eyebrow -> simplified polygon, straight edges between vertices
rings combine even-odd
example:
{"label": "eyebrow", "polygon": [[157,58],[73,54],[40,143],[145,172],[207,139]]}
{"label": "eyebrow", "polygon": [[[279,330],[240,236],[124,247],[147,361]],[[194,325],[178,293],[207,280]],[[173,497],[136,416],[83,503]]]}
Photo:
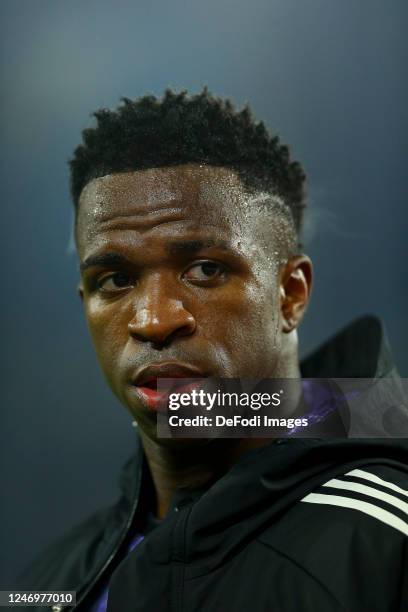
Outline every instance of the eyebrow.
{"label": "eyebrow", "polygon": [[211,239],[205,240],[193,240],[173,241],[167,244],[165,248],[168,253],[172,255],[181,254],[191,254],[206,248],[213,247],[219,248],[225,250],[230,250],[228,243],[224,241],[218,241]]}
{"label": "eyebrow", "polygon": [[96,255],[90,256],[83,261],[80,265],[80,271],[82,272],[91,267],[95,267],[97,266],[104,267],[119,265],[131,265],[131,261],[125,257],[115,252],[107,252],[107,253]]}
{"label": "eyebrow", "polygon": [[[226,250],[231,250],[227,242],[223,241],[218,241],[211,239],[205,240],[195,240],[171,241],[164,246],[169,255],[192,254],[205,248],[214,247]],[[83,272],[92,267],[104,267],[124,265],[133,265],[131,260],[116,252],[107,252],[107,253],[92,255],[86,258],[80,265],[80,271]]]}

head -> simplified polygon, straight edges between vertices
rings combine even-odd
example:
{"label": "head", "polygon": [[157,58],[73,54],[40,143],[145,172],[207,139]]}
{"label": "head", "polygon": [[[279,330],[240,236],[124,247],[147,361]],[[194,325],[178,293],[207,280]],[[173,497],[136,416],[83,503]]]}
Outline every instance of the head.
{"label": "head", "polygon": [[134,101],[126,99],[116,111],[101,110],[96,113],[97,126],[83,132],[83,144],[76,149],[71,165],[71,188],[76,211],[76,240],[81,268],[80,293],[97,355],[110,387],[135,418],[146,436],[156,436],[152,412],[134,388],[146,372],[172,376],[177,367],[184,377],[209,376],[224,378],[281,378],[298,376],[297,330],[309,301],[312,275],[310,259],[300,251],[299,236],[304,205],[304,173],[275,135],[271,136],[262,123],[255,122],[248,108],[237,112],[229,101],[218,100],[205,91],[194,97],[167,91],[162,100],[147,96]]}

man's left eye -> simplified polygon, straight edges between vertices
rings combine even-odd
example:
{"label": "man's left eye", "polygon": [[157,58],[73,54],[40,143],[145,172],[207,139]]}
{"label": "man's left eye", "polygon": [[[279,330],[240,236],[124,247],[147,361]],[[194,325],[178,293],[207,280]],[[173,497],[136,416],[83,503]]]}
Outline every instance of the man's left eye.
{"label": "man's left eye", "polygon": [[212,261],[205,261],[194,264],[184,273],[184,277],[189,280],[198,281],[209,281],[218,279],[222,277],[226,272],[226,268],[220,264],[216,262]]}

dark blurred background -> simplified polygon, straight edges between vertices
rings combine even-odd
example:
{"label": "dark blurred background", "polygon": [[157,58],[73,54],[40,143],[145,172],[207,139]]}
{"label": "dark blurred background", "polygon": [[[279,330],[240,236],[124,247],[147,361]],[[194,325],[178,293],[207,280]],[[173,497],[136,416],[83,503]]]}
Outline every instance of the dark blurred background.
{"label": "dark blurred background", "polygon": [[401,374],[408,376],[406,240],[407,232],[407,4],[405,0],[308,0],[207,0],[203,2],[140,0],[69,0],[1,0],[2,147],[1,180],[3,217],[2,340],[3,345],[1,435],[2,499],[0,512],[1,544],[0,589],[13,587],[13,576],[43,547],[91,512],[116,498],[118,470],[134,447],[130,417],[109,392],[98,369],[76,292],[77,264],[71,241],[72,210],[68,192],[67,162],[92,111],[101,106],[115,107],[121,96],[136,97],[148,92],[160,95],[167,86],[198,92],[205,84],[218,95],[231,97],[239,106],[249,100],[255,114],[281,135],[308,172],[309,205],[306,246],[315,263],[316,280],[313,301],[301,331],[302,356],[352,319],[369,311],[384,319]]}

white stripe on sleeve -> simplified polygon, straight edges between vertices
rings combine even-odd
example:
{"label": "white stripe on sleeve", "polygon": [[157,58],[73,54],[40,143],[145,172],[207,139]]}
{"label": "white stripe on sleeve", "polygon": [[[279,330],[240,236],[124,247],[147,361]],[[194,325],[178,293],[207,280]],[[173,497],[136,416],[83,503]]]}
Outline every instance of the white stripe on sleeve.
{"label": "white stripe on sleeve", "polygon": [[388,488],[399,493],[408,497],[408,492],[400,487],[394,484],[384,480],[377,476],[369,472],[358,469],[355,469],[344,475],[348,476],[353,476],[365,479]]}
{"label": "white stripe on sleeve", "polygon": [[392,495],[379,490],[373,487],[349,481],[344,481],[336,479],[332,479],[323,484],[323,486],[352,491],[360,493],[383,501],[394,506],[404,512],[408,515],[408,503],[403,501]]}
{"label": "white stripe on sleeve", "polygon": [[314,493],[310,493],[301,500],[302,502],[335,506],[357,510],[366,514],[401,532],[408,537],[408,525],[407,523],[390,512],[370,503],[347,497]]}

